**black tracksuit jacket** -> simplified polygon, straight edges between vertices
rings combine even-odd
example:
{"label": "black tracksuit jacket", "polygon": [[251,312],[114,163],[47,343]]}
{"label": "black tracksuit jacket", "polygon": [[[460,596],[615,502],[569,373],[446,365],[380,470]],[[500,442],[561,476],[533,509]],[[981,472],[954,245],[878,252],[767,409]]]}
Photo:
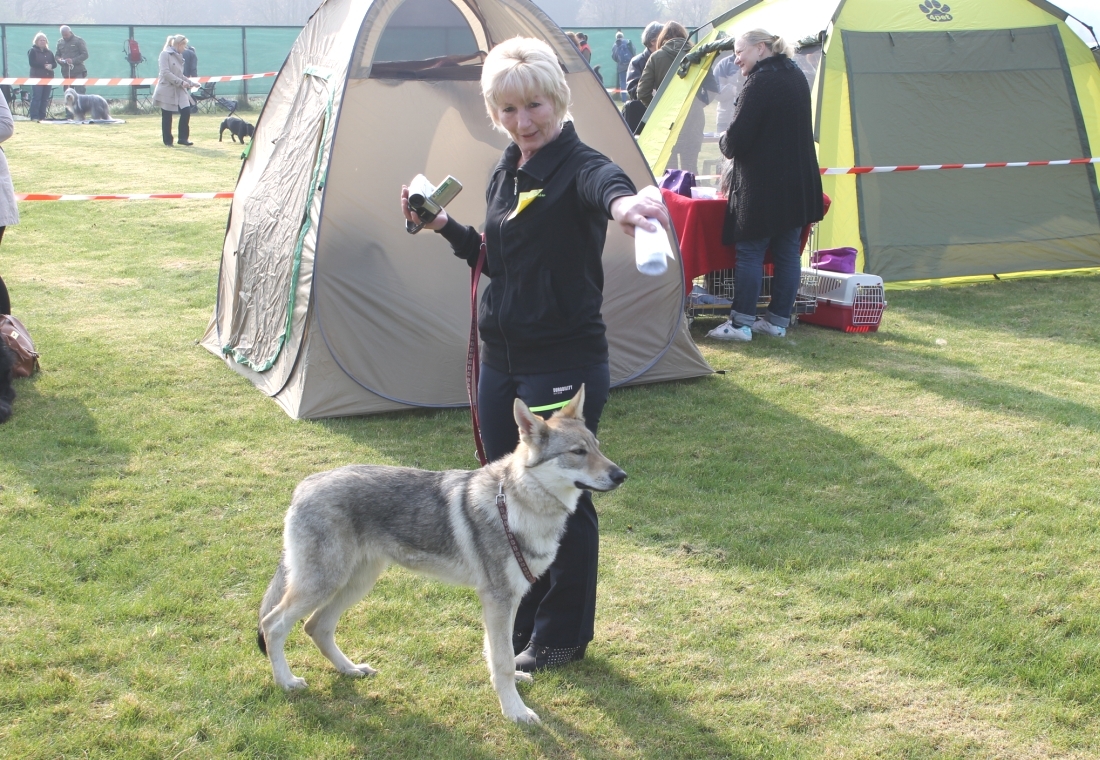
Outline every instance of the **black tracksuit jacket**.
{"label": "black tracksuit jacket", "polygon": [[[637,192],[629,177],[606,157],[581,142],[571,122],[566,122],[559,136],[538,151],[522,168],[516,169],[521,153],[514,143],[506,149],[488,184],[485,231],[487,258],[484,270],[491,280],[480,302],[478,325],[483,346],[481,359],[486,365],[508,374],[535,374],[589,366],[608,361],[606,327],[601,316],[603,280],[602,256],[612,200]],[[476,266],[482,236],[474,229],[450,219],[441,232],[452,245],[456,256]]]}

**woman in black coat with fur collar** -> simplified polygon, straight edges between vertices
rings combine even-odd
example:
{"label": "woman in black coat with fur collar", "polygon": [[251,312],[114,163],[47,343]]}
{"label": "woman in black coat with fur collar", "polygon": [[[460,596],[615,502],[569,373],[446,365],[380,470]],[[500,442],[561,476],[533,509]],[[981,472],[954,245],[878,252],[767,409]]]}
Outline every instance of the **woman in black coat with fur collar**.
{"label": "woman in black coat with fur collar", "polygon": [[[729,321],[709,332],[709,337],[725,340],[750,341],[754,332],[784,338],[801,276],[800,236],[804,225],[821,220],[824,211],[820,176],[813,136],[810,91],[804,75],[791,58],[793,51],[783,39],[760,29],[745,33],[735,44],[736,64],[747,78],[737,102],[733,119],[718,143],[724,156],[733,161],[722,242],[737,245],[735,297]],[[771,303],[764,317],[756,318],[756,305],[761,289],[764,255],[770,245],[774,267]]]}

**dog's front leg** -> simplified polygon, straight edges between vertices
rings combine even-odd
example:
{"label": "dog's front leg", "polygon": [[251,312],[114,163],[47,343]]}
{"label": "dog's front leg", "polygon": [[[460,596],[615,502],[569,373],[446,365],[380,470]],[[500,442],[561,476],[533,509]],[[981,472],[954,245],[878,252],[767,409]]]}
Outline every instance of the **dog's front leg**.
{"label": "dog's front leg", "polygon": [[511,633],[517,606],[511,599],[503,600],[488,592],[479,591],[479,597],[482,603],[485,628],[485,653],[492,683],[500,701],[503,714],[513,721],[524,723],[541,723],[538,715],[524,704],[516,687],[515,661],[511,643]]}

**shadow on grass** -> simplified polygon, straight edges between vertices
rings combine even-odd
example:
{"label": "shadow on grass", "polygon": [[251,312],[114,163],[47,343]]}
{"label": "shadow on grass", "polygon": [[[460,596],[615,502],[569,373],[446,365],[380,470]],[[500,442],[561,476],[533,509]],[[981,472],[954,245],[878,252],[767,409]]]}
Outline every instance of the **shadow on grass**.
{"label": "shadow on grass", "polygon": [[1093,432],[1100,431],[1100,412],[1090,406],[985,376],[981,372],[980,364],[951,357],[929,343],[894,335],[854,338],[863,343],[850,352],[837,352],[824,361],[802,349],[790,352],[783,358],[808,370],[839,372],[849,368],[864,371],[868,369],[889,378],[911,384],[944,399],[977,409],[992,409],[1027,417],[1036,421],[1081,428]]}
{"label": "shadow on grass", "polygon": [[38,375],[28,379],[17,380],[15,384],[16,397],[13,417],[4,425],[0,459],[14,468],[47,503],[75,504],[83,498],[96,480],[107,475],[119,476],[127,466],[129,452],[125,446],[101,430],[84,402],[68,396],[43,394],[37,388]]}
{"label": "shadow on grass", "polygon": [[871,445],[812,421],[750,392],[735,379],[717,377],[699,382],[643,386],[622,391],[633,398],[608,405],[601,432],[608,454],[632,475],[624,489],[596,501],[605,519],[602,528],[709,561],[798,570],[852,563],[905,543],[921,541],[943,530],[942,502],[929,487]]}
{"label": "shadow on grass", "polygon": [[901,309],[911,318],[938,326],[957,325],[962,329],[979,328],[1003,333],[1023,339],[1051,339],[1095,349],[1100,333],[1095,316],[1100,310],[1096,303],[1096,289],[1100,282],[1099,274],[1073,274],[1050,277],[1009,279],[964,285],[888,291],[887,297],[892,308]]}
{"label": "shadow on grass", "polygon": [[[536,677],[553,681],[536,692],[521,687],[523,699],[539,715],[544,725],[513,728],[496,708],[486,721],[500,721],[500,732],[523,731],[521,742],[530,742],[530,754],[551,758],[576,757],[579,749],[588,758],[622,758],[622,739],[629,740],[632,756],[662,760],[666,758],[751,758],[791,756],[793,748],[752,730],[708,725],[692,717],[667,695],[642,686],[602,659],[589,659],[556,673]],[[448,713],[437,718],[411,710],[399,691],[382,696],[360,679],[334,678],[324,692],[303,692],[286,697],[271,684],[258,695],[258,702],[288,700],[299,729],[341,738],[353,745],[349,752],[374,757],[500,758],[497,729],[483,736],[456,728]],[[262,722],[238,734],[229,749],[278,756],[287,755],[286,736],[281,726]],[[543,700],[553,700],[559,692],[567,701],[591,704],[614,725],[619,737],[608,737],[599,722],[594,729],[581,728]],[[472,714],[464,725],[478,726],[482,719]],[[491,689],[486,675],[478,688]],[[731,733],[741,734],[737,739],[728,739]]]}
{"label": "shadow on grass", "polygon": [[[261,702],[287,699],[294,714],[294,726],[310,733],[322,733],[333,737],[340,736],[351,745],[348,755],[377,758],[397,757],[498,759],[499,753],[480,737],[457,730],[446,720],[454,715],[449,711],[436,720],[429,715],[413,711],[403,701],[400,693],[385,697],[370,692],[366,681],[344,677],[333,680],[330,689],[323,694],[306,691],[286,697],[274,684],[266,688],[259,698]],[[267,722],[239,735],[229,749],[238,752],[246,752],[251,756],[271,757],[296,756],[287,748],[285,726]],[[489,689],[487,675],[484,686]]]}
{"label": "shadow on grass", "polygon": [[455,409],[412,409],[367,416],[322,419],[314,422],[331,432],[343,436],[356,445],[373,449],[394,465],[438,470],[445,469],[476,469],[478,465],[468,408]]}
{"label": "shadow on grass", "polygon": [[[790,757],[798,753],[789,743],[780,743],[765,733],[733,725],[716,726],[701,722],[676,705],[675,698],[642,686],[604,659],[589,658],[554,675],[571,689],[583,691],[587,697],[630,743],[632,756],[662,760],[666,758],[717,759]],[[548,756],[573,756],[578,747],[584,747],[584,757],[622,757],[620,741],[603,742],[611,746],[601,747],[598,737],[586,738],[581,730],[566,723],[551,710],[529,702],[551,729],[533,737],[535,744]],[[565,729],[560,740],[554,729],[562,725]]]}

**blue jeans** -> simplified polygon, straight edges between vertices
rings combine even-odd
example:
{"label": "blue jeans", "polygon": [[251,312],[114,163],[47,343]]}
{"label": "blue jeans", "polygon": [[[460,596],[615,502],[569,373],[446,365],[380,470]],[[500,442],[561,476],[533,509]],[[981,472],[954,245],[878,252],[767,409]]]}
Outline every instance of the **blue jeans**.
{"label": "blue jeans", "polygon": [[46,118],[49,105],[51,101],[53,87],[49,85],[36,85],[32,87],[32,93],[29,118],[32,120],[43,120]]}
{"label": "blue jeans", "polygon": [[737,326],[752,325],[756,318],[757,303],[761,292],[764,260],[765,254],[770,245],[774,270],[771,292],[771,300],[764,318],[774,326],[788,327],[801,276],[801,260],[800,243],[802,227],[796,227],[770,237],[736,242],[736,257],[734,298],[730,319]]}
{"label": "blue jeans", "polygon": [[620,92],[621,99],[623,103],[628,102],[628,98],[626,80],[628,71],[624,69],[625,70],[618,71],[618,88]]}

